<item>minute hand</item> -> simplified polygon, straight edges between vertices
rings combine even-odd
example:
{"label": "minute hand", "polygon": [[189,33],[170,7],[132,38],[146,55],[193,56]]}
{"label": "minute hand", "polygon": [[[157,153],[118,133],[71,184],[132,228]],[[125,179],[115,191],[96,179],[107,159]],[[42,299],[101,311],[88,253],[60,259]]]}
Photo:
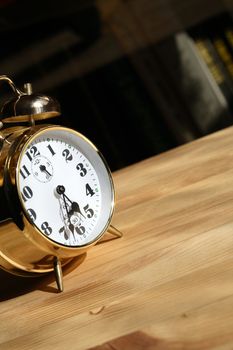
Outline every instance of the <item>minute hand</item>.
{"label": "minute hand", "polygon": [[71,223],[69,213],[66,201],[64,192],[62,195],[63,196],[63,200],[65,207],[65,208],[70,225]]}

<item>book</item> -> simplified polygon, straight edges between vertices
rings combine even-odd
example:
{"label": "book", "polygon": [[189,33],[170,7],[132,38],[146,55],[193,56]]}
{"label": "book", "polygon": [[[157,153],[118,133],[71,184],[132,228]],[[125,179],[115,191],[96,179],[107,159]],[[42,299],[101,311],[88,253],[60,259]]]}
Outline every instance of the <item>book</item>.
{"label": "book", "polygon": [[181,31],[170,37],[155,45],[155,50],[166,70],[170,80],[174,82],[177,90],[183,97],[184,104],[188,107],[193,120],[203,136],[219,129],[230,125],[232,120],[232,114],[229,107],[228,101],[211,73],[209,68],[199,51],[194,41],[186,31]]}
{"label": "book", "polygon": [[233,73],[233,57],[224,37],[225,25],[226,23],[229,28],[230,23],[228,14],[223,13],[202,23],[188,30],[188,32],[192,37],[197,48],[202,58],[205,62],[209,69],[212,76],[222,92],[226,99],[229,105],[229,109],[233,112],[233,79],[232,81]]}
{"label": "book", "polygon": [[135,52],[129,56],[131,61],[140,77],[145,89],[151,97],[153,101],[157,106],[164,120],[173,136],[178,144],[182,144],[193,140],[200,136],[200,132],[193,122],[188,109],[180,95],[176,89],[174,84],[167,74],[155,53],[152,46],[148,46],[148,47]]}
{"label": "book", "polygon": [[[217,53],[222,61],[225,65],[227,69],[231,66],[230,62],[232,62],[233,52],[233,20],[230,12],[225,11],[218,14],[200,23],[196,26],[189,29],[189,33],[193,36],[198,36],[201,38],[207,39],[211,41],[215,48]],[[231,78],[233,73],[231,67],[228,72]]]}
{"label": "book", "polygon": [[[205,95],[199,97],[195,88],[198,78],[194,77],[191,66],[195,64],[199,67],[200,80],[203,73],[200,70],[198,52],[194,58],[191,50],[195,51],[195,47],[190,48],[189,38],[172,36],[170,38],[163,40],[158,44],[153,44],[154,37],[151,33],[156,34],[152,27],[149,30],[148,21],[143,20],[140,15],[142,9],[140,9],[136,6],[130,5],[131,10],[130,15],[124,26],[114,25],[111,26],[122,48],[126,51],[131,62],[151,97],[158,106],[167,124],[179,143],[183,143],[199,137],[217,129],[218,127],[228,125],[228,112],[227,103],[223,95],[215,85],[208,73],[208,80],[210,80],[212,85],[211,92],[206,91]],[[178,51],[182,50],[182,56],[181,60],[189,59],[187,54],[185,58],[185,50],[187,49],[194,62],[190,62],[190,66],[184,73],[183,77],[186,81],[180,81],[181,78],[176,70],[179,66],[179,54],[174,46],[179,45]],[[199,85],[203,91],[205,85],[204,78]],[[125,3],[122,7],[122,15],[127,12]],[[210,101],[214,100],[213,105],[216,111],[216,116],[211,106]],[[170,52],[162,54],[162,50],[166,50],[165,45]],[[216,93],[220,106],[216,101]],[[185,61],[180,64],[185,66]],[[190,86],[182,86],[183,83]],[[184,44],[182,49],[181,41]],[[183,71],[187,68],[182,67]],[[204,106],[206,102],[208,106]]]}

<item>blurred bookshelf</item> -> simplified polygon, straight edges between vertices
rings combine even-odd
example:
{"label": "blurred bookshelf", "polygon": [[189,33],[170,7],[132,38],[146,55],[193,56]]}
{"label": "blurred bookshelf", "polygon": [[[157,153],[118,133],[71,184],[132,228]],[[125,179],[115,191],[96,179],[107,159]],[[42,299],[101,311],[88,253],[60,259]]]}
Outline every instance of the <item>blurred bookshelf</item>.
{"label": "blurred bookshelf", "polygon": [[[36,0],[32,2],[27,1],[6,0],[0,2],[0,40],[1,44],[0,73],[9,75],[19,86],[28,81],[32,83],[34,91],[46,93],[55,97],[60,101],[62,109],[62,118],[55,122],[76,129],[90,138],[104,155],[112,170],[116,170],[233,124],[233,0],[185,0],[112,0],[54,1]],[[10,94],[6,87],[1,86],[0,104]]]}

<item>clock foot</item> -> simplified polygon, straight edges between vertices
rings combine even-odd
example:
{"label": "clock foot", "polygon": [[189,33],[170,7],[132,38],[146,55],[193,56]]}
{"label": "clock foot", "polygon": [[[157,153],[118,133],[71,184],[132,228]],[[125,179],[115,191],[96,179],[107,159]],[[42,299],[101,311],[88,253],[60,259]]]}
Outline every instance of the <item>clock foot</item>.
{"label": "clock foot", "polygon": [[[123,235],[123,233],[114,227],[115,226],[110,225],[104,235],[97,243],[97,245],[100,244],[106,243],[111,241],[122,237]],[[109,238],[109,235],[115,236],[110,238]]]}
{"label": "clock foot", "polygon": [[59,292],[62,292],[64,288],[63,287],[63,277],[61,263],[59,259],[57,258],[59,257],[54,257],[54,263],[53,261],[54,269],[55,277],[57,285]]}
{"label": "clock foot", "polygon": [[110,225],[107,231],[109,233],[113,235],[117,238],[121,238],[123,235],[123,233],[114,227],[115,226]]}

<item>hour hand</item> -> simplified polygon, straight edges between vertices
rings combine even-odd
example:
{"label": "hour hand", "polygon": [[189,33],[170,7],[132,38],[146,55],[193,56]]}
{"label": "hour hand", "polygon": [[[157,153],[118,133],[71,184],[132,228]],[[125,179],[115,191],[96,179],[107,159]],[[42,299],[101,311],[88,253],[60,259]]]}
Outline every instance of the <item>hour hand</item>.
{"label": "hour hand", "polygon": [[73,215],[74,212],[76,212],[83,216],[85,218],[84,214],[82,213],[79,205],[77,202],[72,202],[71,206],[71,210],[69,211],[69,215]]}
{"label": "hour hand", "polygon": [[56,188],[57,193],[63,196],[63,197],[65,204],[67,210],[67,208],[66,199],[70,204],[71,208],[68,213],[68,211],[67,211],[68,217],[69,217],[75,213],[73,212],[76,212],[83,216],[85,218],[86,218],[84,214],[82,212],[78,203],[74,201],[71,201],[69,197],[65,194],[65,187],[62,185],[58,185]]}

